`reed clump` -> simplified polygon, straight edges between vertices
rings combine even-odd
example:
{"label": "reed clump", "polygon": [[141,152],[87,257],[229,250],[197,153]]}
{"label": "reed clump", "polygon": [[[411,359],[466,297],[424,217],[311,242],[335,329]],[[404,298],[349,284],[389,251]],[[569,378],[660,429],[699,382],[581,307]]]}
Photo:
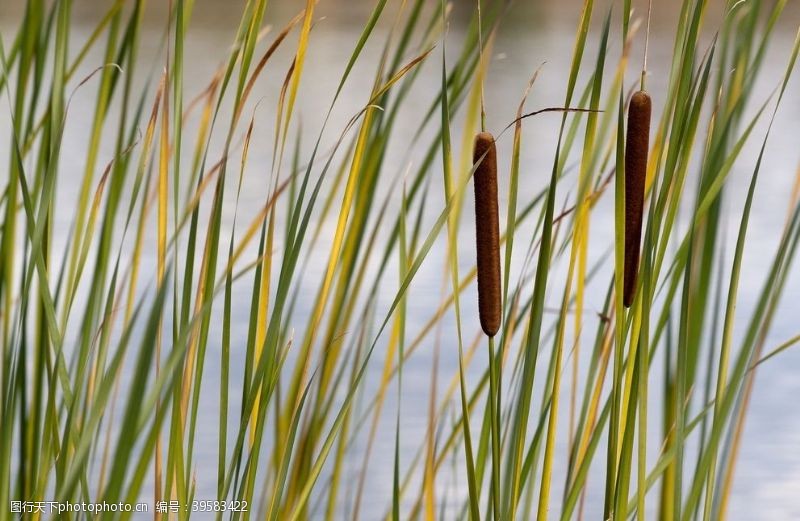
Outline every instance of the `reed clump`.
{"label": "reed clump", "polygon": [[[266,519],[577,519],[724,519],[746,502],[752,518],[766,518],[755,495],[734,496],[748,410],[765,404],[753,398],[758,373],[800,340],[782,316],[791,315],[800,241],[800,194],[787,192],[788,214],[771,214],[751,244],[763,169],[779,187],[800,186],[767,132],[791,132],[800,34],[790,50],[782,14],[800,3],[748,0],[730,10],[704,9],[705,1],[677,0],[681,15],[653,73],[663,79],[651,138],[651,99],[645,92],[646,58],[638,94],[625,96],[636,24],[629,9],[611,11],[600,25],[601,2],[582,0],[573,49],[550,56],[509,44],[507,2],[482,1],[467,21],[444,1],[359,2],[347,24],[314,24],[336,2],[241,1],[241,20],[189,37],[211,2],[172,1],[163,18],[147,10],[152,2],[83,0],[98,10],[87,14],[67,1],[29,1],[12,13],[0,28],[0,293],[0,521],[44,503],[116,504],[128,500],[223,506],[238,518],[255,509]],[[485,129],[483,80],[504,84],[487,98],[496,119],[513,117],[508,92],[526,80],[506,62],[491,63],[500,42],[518,69],[547,61],[548,90],[566,88],[557,106],[524,112],[534,73],[510,125],[490,135]],[[460,255],[461,204],[471,182],[475,190],[477,270]],[[481,331],[462,321],[462,304],[477,277]],[[346,31],[334,56],[317,56],[320,26]],[[508,179],[498,186],[496,142],[511,129]],[[557,145],[523,134],[521,122],[556,113],[545,132]],[[615,231],[613,256],[603,242],[611,197]],[[459,53],[445,52],[451,20],[458,25]],[[451,128],[461,123],[466,146],[452,147]],[[741,174],[752,168],[747,198],[741,207]],[[769,510],[794,506],[793,498],[775,496]],[[793,410],[790,400],[774,400],[775,414]],[[502,237],[498,220],[498,188],[504,195]],[[778,96],[771,85],[787,57]],[[439,269],[451,284],[429,287]],[[642,236],[645,196],[651,233]],[[289,22],[287,5],[305,4]],[[739,290],[745,276],[760,292]]]}

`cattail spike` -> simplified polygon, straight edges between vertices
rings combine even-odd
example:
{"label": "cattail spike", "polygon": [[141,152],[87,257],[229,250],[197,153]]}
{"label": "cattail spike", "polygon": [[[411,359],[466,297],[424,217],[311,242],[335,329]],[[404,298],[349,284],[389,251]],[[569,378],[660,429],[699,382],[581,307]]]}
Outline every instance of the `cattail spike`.
{"label": "cattail spike", "polygon": [[628,124],[625,157],[625,246],[623,303],[627,308],[632,305],[635,294],[639,264],[643,217],[645,183],[647,170],[652,103],[649,95],[644,91],[638,91],[632,96],[628,114]]}
{"label": "cattail spike", "polygon": [[489,132],[481,132],[475,137],[473,163],[477,165],[473,178],[475,194],[476,232],[478,299],[481,327],[487,336],[494,337],[500,328],[502,314],[501,305],[501,285],[498,202],[496,147],[494,137]]}

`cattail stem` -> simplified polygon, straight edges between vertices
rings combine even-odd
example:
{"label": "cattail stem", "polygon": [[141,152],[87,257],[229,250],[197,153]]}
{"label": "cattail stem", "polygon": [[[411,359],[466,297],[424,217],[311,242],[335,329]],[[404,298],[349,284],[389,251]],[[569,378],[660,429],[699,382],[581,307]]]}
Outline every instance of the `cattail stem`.
{"label": "cattail stem", "polygon": [[628,124],[625,157],[625,246],[623,303],[627,308],[632,305],[635,295],[639,262],[643,217],[644,195],[648,158],[649,138],[652,104],[650,96],[645,91],[638,91],[632,96],[628,114]]}
{"label": "cattail stem", "polygon": [[473,159],[476,166],[474,177],[476,224],[477,272],[479,314],[482,329],[487,336],[492,337],[498,332],[501,321],[501,287],[497,174],[496,146],[493,136],[485,131],[476,135]]}
{"label": "cattail stem", "polygon": [[488,399],[489,404],[491,439],[492,468],[491,493],[493,519],[498,520],[502,518],[500,507],[500,473],[501,451],[500,423],[501,419],[500,398],[500,382],[498,361],[495,352],[495,342],[494,337],[489,337],[488,341],[489,357],[489,369],[490,391]]}
{"label": "cattail stem", "polygon": [[647,65],[649,46],[651,25],[652,11],[652,0],[649,0],[648,4],[646,32],[644,52],[643,65],[641,73],[640,84],[640,91],[644,92],[647,72]]}

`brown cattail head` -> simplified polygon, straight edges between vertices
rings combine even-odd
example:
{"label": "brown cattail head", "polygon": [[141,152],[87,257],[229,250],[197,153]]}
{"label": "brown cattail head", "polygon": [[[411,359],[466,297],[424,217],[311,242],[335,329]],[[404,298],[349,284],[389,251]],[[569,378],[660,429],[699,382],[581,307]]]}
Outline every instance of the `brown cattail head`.
{"label": "brown cattail head", "polygon": [[487,336],[492,337],[498,332],[501,322],[501,282],[499,236],[499,227],[496,148],[494,138],[490,133],[482,132],[475,137],[473,163],[478,165],[474,173],[476,225],[477,272],[479,315],[482,328]]}
{"label": "brown cattail head", "polygon": [[625,238],[624,281],[623,304],[630,308],[634,299],[638,272],[643,219],[644,194],[648,157],[652,102],[650,96],[645,91],[638,91],[633,96],[629,106],[627,136],[625,155]]}

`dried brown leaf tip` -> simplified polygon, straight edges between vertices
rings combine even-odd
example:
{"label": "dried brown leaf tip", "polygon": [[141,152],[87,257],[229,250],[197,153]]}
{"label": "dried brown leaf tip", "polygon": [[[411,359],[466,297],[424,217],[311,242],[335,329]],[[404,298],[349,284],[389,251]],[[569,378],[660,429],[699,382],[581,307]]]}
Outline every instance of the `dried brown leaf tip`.
{"label": "dried brown leaf tip", "polygon": [[495,336],[500,327],[502,314],[501,305],[501,285],[497,175],[497,157],[494,137],[489,132],[481,132],[475,137],[473,163],[476,167],[473,178],[475,193],[476,231],[478,299],[481,326],[485,334],[490,337]]}
{"label": "dried brown leaf tip", "polygon": [[625,246],[623,303],[627,308],[632,305],[635,295],[639,263],[643,218],[644,196],[647,169],[652,105],[650,96],[644,91],[638,91],[632,97],[629,108],[625,160]]}

